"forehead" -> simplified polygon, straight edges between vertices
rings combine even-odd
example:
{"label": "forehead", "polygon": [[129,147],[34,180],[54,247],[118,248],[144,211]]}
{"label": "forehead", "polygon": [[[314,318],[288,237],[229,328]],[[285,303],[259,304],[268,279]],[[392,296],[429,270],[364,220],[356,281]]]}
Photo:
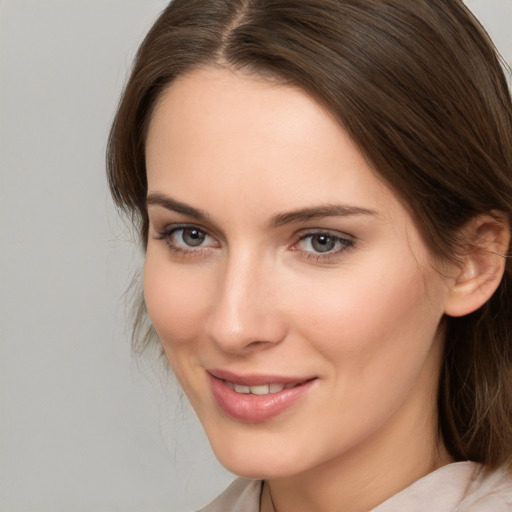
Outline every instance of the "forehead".
{"label": "forehead", "polygon": [[222,68],[205,68],[193,72],[174,82],[163,94],[156,107],[148,131],[146,155],[149,191],[168,192],[174,197],[204,206],[206,200],[212,207],[247,209],[250,205],[259,212],[271,214],[276,209],[283,210],[325,203],[346,203],[365,207],[389,209],[389,201],[396,202],[392,193],[379,179],[346,131],[321,105],[300,89]]}
{"label": "forehead", "polygon": [[[303,143],[311,139],[310,149],[314,149],[311,131],[320,129],[320,123],[326,128],[327,121],[341,131],[337,124],[323,108],[299,88],[275,83],[260,77],[223,68],[200,68],[178,79],[161,95],[151,119],[148,136],[148,144],[158,139],[166,145],[171,141],[181,141],[201,143],[201,156],[207,157],[228,144],[230,154],[269,147],[269,145]],[[236,146],[227,136],[233,137],[237,132]],[[189,148],[187,143],[187,148],[179,145],[180,152]]]}

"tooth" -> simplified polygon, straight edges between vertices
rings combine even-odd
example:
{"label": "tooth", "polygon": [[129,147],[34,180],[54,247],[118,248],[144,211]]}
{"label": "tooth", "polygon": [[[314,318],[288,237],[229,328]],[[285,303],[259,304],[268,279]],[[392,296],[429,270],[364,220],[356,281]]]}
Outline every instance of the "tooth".
{"label": "tooth", "polygon": [[234,390],[238,393],[249,394],[250,392],[251,391],[249,386],[234,384]]}
{"label": "tooth", "polygon": [[224,381],[227,387],[233,390],[238,393],[246,394],[265,395],[271,393],[277,393],[285,389],[290,389],[298,385],[296,383],[292,383],[286,384],[280,383],[276,383],[260,385],[250,386],[235,384],[229,381]]}
{"label": "tooth", "polygon": [[275,384],[269,384],[269,392],[272,393],[276,393],[282,391],[284,388],[284,384],[273,383]]}
{"label": "tooth", "polygon": [[252,386],[250,387],[250,391],[252,394],[259,395],[264,395],[269,393],[269,385],[258,385],[256,386]]}

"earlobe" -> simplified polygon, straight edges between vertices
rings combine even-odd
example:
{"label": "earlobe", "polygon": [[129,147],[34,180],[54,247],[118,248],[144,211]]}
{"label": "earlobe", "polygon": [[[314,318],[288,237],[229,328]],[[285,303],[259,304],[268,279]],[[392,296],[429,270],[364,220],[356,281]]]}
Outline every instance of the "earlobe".
{"label": "earlobe", "polygon": [[467,240],[468,248],[461,258],[462,262],[455,273],[455,277],[451,285],[445,306],[445,315],[457,317],[466,315],[476,310],[489,300],[498,287],[503,276],[510,240],[510,225],[505,215],[500,212],[493,212],[493,214],[480,215],[473,219],[463,230],[463,240]]}

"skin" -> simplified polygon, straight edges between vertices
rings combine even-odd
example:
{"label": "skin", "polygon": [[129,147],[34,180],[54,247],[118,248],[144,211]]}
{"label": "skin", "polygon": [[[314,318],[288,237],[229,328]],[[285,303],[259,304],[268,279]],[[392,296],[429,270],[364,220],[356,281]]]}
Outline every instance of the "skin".
{"label": "skin", "polygon": [[[204,219],[157,204],[148,204],[150,223],[143,287],[148,311],[171,365],[199,417],[220,462],[237,475],[268,480],[277,511],[367,511],[431,471],[450,461],[437,434],[436,392],[443,345],[442,319],[453,282],[450,265],[434,261],[411,217],[391,190],[381,181],[342,127],[304,91],[219,67],[199,69],[174,82],[159,100],[150,124],[146,147],[149,196],[161,204],[164,197],[204,212]],[[243,422],[224,414],[212,395],[207,369],[220,368],[240,374],[264,374],[315,378],[314,384],[301,399],[275,418],[260,422]],[[282,216],[288,211],[337,205],[350,208],[350,215]],[[179,226],[184,224],[191,225],[206,235],[198,247],[188,245]],[[336,239],[333,249],[321,254],[316,250],[319,231]]]}

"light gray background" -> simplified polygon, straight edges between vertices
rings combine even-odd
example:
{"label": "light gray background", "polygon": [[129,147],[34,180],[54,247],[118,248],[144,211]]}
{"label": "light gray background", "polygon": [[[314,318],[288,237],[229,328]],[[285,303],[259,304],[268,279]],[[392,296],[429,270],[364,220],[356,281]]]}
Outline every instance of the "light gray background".
{"label": "light gray background", "polygon": [[[104,175],[105,142],[117,100],[135,50],[142,37],[166,2],[162,0],[3,0],[0,9],[0,512],[44,512],[157,511],[182,512],[194,510],[215,496],[232,478],[215,460],[196,421],[173,384],[151,360],[137,362],[131,357],[122,295],[134,270],[142,263],[139,252],[132,242],[130,230],[119,220],[110,203]],[[468,0],[507,59],[512,60],[512,0]]]}

